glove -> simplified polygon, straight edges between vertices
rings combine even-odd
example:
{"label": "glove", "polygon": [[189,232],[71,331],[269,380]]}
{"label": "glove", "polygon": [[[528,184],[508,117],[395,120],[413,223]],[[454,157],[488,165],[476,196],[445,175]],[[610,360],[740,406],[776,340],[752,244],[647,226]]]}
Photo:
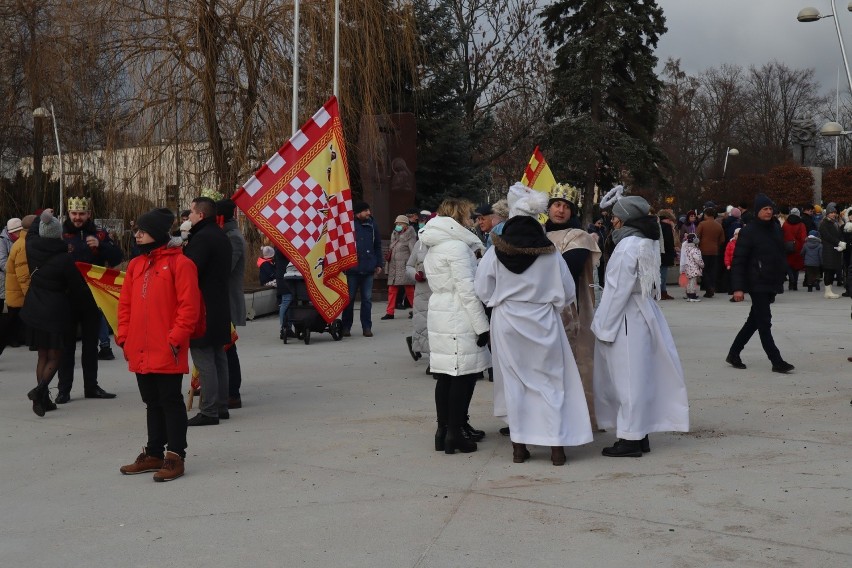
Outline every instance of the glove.
{"label": "glove", "polygon": [[487,345],[490,339],[490,333],[486,331],[478,336],[476,343],[478,347],[483,347]]}
{"label": "glove", "polygon": [[846,248],[848,243],[840,241],[837,247],[834,247],[834,249],[840,252],[844,251]]}
{"label": "glove", "polygon": [[417,282],[425,282],[426,280],[425,274],[421,271],[417,271],[414,277]]}

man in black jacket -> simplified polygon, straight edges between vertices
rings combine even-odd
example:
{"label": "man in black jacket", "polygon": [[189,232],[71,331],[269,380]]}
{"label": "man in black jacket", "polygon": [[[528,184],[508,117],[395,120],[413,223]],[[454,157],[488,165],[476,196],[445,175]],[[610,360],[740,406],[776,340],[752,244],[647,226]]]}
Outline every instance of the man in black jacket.
{"label": "man in black jacket", "polygon": [[[108,328],[106,332],[106,345],[102,347],[102,355],[98,352],[101,329],[107,325],[87,286],[88,293],[83,302],[72,302],[70,306],[71,312],[71,322],[66,334],[59,371],[58,392],[55,402],[61,404],[69,402],[73,379],[75,363],[77,325],[81,330],[81,364],[83,372],[85,398],[114,399],[116,395],[105,391],[98,385],[98,358],[115,359],[109,344]],[[63,224],[63,238],[74,261],[107,267],[116,267],[123,259],[123,252],[110,238],[106,230],[95,225],[92,218],[91,205],[88,198],[80,197],[68,199],[68,217]]]}
{"label": "man in black jacket", "polygon": [[771,305],[774,301],[776,294],[783,291],[783,284],[786,274],[786,254],[780,224],[775,217],[775,205],[765,194],[758,194],[755,200],[755,218],[740,231],[731,269],[731,283],[734,303],[743,301],[745,291],[751,295],[752,305],[749,315],[730,348],[726,361],[737,369],[745,369],[746,365],[741,360],[740,353],[757,330],[763,348],[772,363],[772,372],[787,373],[795,367],[783,360],[771,334]]}
{"label": "man in black jacket", "polygon": [[193,200],[189,216],[192,226],[185,254],[196,264],[200,289],[205,308],[206,327],[204,336],[190,340],[190,349],[193,361],[199,371],[202,396],[199,413],[187,422],[189,426],[219,425],[219,420],[229,418],[228,405],[228,364],[224,346],[230,342],[231,317],[230,312],[228,276],[231,272],[232,249],[230,241],[223,230],[216,223],[216,204],[211,198],[199,197]]}

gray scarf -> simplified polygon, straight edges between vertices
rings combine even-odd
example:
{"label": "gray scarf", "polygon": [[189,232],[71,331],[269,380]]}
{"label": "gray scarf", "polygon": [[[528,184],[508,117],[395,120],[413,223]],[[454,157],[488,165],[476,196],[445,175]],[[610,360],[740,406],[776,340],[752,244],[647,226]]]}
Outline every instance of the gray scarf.
{"label": "gray scarf", "polygon": [[614,245],[616,245],[623,239],[630,236],[636,236],[645,237],[644,233],[635,227],[624,225],[622,227],[613,231],[611,235],[612,240]]}

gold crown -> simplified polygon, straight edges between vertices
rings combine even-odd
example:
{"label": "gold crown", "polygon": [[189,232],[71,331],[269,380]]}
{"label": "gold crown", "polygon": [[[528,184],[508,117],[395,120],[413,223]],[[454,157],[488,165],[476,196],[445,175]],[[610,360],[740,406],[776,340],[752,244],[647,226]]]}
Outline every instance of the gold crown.
{"label": "gold crown", "polygon": [[579,189],[569,184],[561,184],[557,183],[549,192],[549,199],[560,199],[569,201],[579,206],[578,200],[580,196]]}
{"label": "gold crown", "polygon": [[204,188],[201,192],[201,197],[207,197],[211,199],[215,202],[223,199],[223,194],[217,190],[212,188]]}
{"label": "gold crown", "polygon": [[89,199],[85,197],[72,197],[68,199],[68,206],[67,208],[69,212],[79,212],[90,211],[90,206],[91,204]]}

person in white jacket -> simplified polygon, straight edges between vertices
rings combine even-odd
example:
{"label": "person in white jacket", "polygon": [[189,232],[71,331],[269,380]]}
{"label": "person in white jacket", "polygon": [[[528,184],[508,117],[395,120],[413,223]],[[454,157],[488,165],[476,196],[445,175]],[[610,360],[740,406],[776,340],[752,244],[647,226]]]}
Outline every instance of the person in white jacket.
{"label": "person in white jacket", "polygon": [[466,453],[475,451],[478,447],[470,435],[480,439],[483,432],[473,430],[467,422],[468,409],[477,378],[482,378],[482,372],[491,366],[490,354],[486,346],[489,338],[489,323],[483,306],[474,292],[474,277],[477,261],[474,250],[482,251],[483,247],[477,236],[467,228],[471,223],[472,203],[458,199],[447,199],[439,206],[436,217],[428,222],[420,234],[420,241],[429,249],[423,263],[426,278],[432,291],[428,307],[427,323],[430,354],[430,369],[436,381],[435,396],[438,427],[435,436],[435,450],[452,454],[457,449]]}
{"label": "person in white jacket", "polygon": [[602,455],[612,457],[638,457],[650,450],[648,434],[652,432],[671,431],[687,432],[689,427],[689,411],[683,371],[669,327],[655,300],[659,298],[660,258],[658,242],[660,232],[656,218],[648,215],[651,206],[639,195],[620,198],[613,206],[613,240],[615,247],[606,268],[606,283],[591,328],[596,337],[594,368],[595,409],[599,427],[607,429],[615,427],[618,440],[614,445],[603,449]]}

